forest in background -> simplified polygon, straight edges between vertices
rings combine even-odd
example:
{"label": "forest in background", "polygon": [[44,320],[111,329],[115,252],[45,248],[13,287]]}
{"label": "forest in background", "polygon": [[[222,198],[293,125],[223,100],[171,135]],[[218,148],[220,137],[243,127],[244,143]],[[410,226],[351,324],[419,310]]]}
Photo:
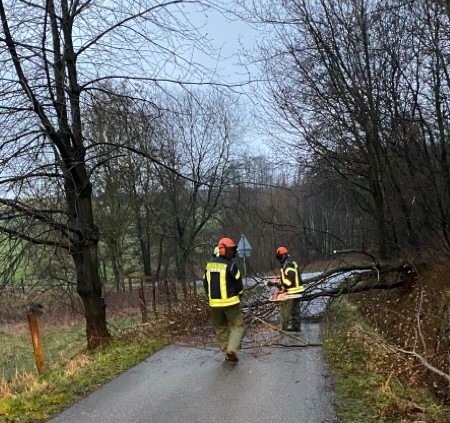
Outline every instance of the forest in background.
{"label": "forest in background", "polygon": [[[181,301],[181,310],[176,310],[176,298],[190,299],[218,239],[226,235],[237,242],[243,233],[254,248],[245,263],[250,277],[276,272],[275,248],[285,244],[302,269],[325,269],[325,273],[307,288],[306,296],[338,297],[350,292],[353,303],[378,332],[369,334],[358,326],[354,331],[369,350],[375,346],[389,352],[390,362],[380,359],[384,384],[396,378],[406,385],[426,386],[442,404],[448,402],[449,371],[450,297],[446,279],[450,242],[450,73],[450,10],[447,2],[431,0],[362,0],[190,1],[48,0],[44,5],[0,0],[0,293],[2,326],[13,332],[29,310],[44,312],[39,321],[47,325],[83,323],[88,349],[96,349],[121,331],[118,321],[134,324],[145,315],[135,288],[125,285],[129,276],[148,275],[147,299],[160,294],[161,308],[149,303],[149,316],[159,323],[165,307],[171,314],[163,325],[182,322],[188,330],[201,325],[207,313],[196,302]],[[230,83],[218,71],[193,58],[198,51],[219,63],[221,59],[193,17],[215,10],[232,21],[243,20],[262,33],[256,50],[240,52],[239,61],[247,71],[241,81]],[[316,292],[316,286],[339,270],[368,269],[362,278],[349,277],[340,287]],[[168,290],[154,293],[155,284]],[[196,321],[186,322],[186,312]]]}
{"label": "forest in background", "polygon": [[[226,83],[201,63],[190,63],[185,54],[195,48],[214,56],[207,39],[191,23],[182,2],[133,1],[124,9],[121,2],[49,0],[44,8],[30,3],[0,1],[2,32],[0,39],[0,188],[0,294],[5,297],[15,290],[25,291],[33,303],[43,292],[65,292],[67,303],[77,294],[85,320],[88,347],[93,349],[110,339],[104,305],[105,290],[119,288],[125,277],[137,274],[176,281],[185,296],[191,282],[199,279],[217,241],[222,235],[238,240],[243,233],[254,247],[247,264],[253,274],[275,271],[274,248],[285,244],[301,265],[332,259],[337,253],[360,252],[375,264],[388,263],[414,269],[447,261],[450,250],[449,73],[450,12],[445,1],[316,1],[296,0],[267,2],[235,1],[220,5],[207,1],[194,2],[204,14],[210,7],[265,29],[258,50],[247,52],[247,60],[260,64],[259,73],[238,84]],[[442,303],[429,313],[440,321],[438,353],[448,343],[449,311],[448,290],[440,288]],[[241,100],[250,96],[259,106],[256,116]],[[181,66],[169,79],[160,70]],[[421,317],[421,290],[413,313]],[[267,150],[258,152],[259,136],[266,141]]]}

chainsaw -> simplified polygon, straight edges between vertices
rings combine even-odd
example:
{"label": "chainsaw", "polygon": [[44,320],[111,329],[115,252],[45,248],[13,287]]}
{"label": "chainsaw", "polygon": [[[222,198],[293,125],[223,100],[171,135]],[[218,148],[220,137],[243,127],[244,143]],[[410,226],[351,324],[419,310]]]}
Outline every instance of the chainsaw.
{"label": "chainsaw", "polygon": [[282,285],[280,280],[276,277],[272,277],[271,279],[265,279],[264,282],[264,286],[266,287],[270,287],[274,286],[276,287],[274,291],[269,299],[269,301],[273,302],[277,302],[284,301],[291,299],[303,297],[301,293],[293,294],[289,294],[282,289]]}

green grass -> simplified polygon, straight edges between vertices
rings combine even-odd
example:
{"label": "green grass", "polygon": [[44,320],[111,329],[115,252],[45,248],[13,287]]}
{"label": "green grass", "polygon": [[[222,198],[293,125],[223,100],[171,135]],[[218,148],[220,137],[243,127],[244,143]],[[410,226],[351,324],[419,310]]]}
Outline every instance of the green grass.
{"label": "green grass", "polygon": [[[0,332],[0,377],[6,380],[10,380],[18,373],[34,372],[36,367],[30,333],[27,326],[14,325]],[[40,328],[40,332],[45,364],[46,367],[58,365],[72,358],[84,350],[86,346],[86,339],[84,326],[81,323],[70,327],[59,328],[55,327],[50,328],[45,326]],[[107,322],[110,332],[113,337],[120,337],[127,329],[136,327],[140,322],[140,317],[129,317],[115,320],[111,319]]]}
{"label": "green grass", "polygon": [[[0,354],[3,373],[10,378],[0,378],[0,422],[5,423],[28,423],[42,421],[59,412],[66,407],[124,371],[138,363],[164,346],[166,341],[152,338],[135,330],[132,337],[128,336],[122,340],[116,339],[108,346],[91,353],[84,351],[86,343],[83,329],[79,328],[69,331],[53,331],[42,336],[46,365],[45,371],[39,376],[35,370],[31,344],[28,333],[6,335],[2,331],[0,342],[1,349]],[[126,320],[116,321],[111,332],[118,332],[134,322]],[[7,364],[8,359],[14,358],[13,365]]]}
{"label": "green grass", "polygon": [[333,305],[332,315],[325,324],[323,345],[326,353],[327,361],[334,376],[334,386],[338,403],[338,415],[340,423],[403,423],[421,420],[421,412],[414,409],[417,405],[424,410],[427,423],[447,423],[449,416],[447,411],[434,403],[431,397],[427,392],[417,388],[412,388],[401,382],[394,376],[385,374],[384,368],[388,357],[385,350],[371,343],[367,343],[363,336],[358,336],[357,326],[367,328],[367,324],[348,303],[342,301]]}
{"label": "green grass", "polygon": [[[35,371],[35,362],[30,332],[25,328],[11,332],[0,332],[0,369],[1,367],[0,377],[7,380],[12,379],[16,373],[31,372]],[[71,328],[70,331],[54,330],[49,331],[41,330],[41,335],[44,358],[46,365],[54,365],[73,357],[73,355],[82,350],[86,345],[86,340],[82,327]]]}

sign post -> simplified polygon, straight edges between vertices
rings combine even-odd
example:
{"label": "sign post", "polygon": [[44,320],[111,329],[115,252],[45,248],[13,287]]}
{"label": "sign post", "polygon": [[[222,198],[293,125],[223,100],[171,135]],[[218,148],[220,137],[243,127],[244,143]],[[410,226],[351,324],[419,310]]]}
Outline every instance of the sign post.
{"label": "sign post", "polygon": [[250,257],[251,255],[252,246],[251,245],[247,239],[243,233],[238,244],[238,255],[243,258],[244,268],[244,276],[248,275],[247,274],[246,267],[246,257]]}

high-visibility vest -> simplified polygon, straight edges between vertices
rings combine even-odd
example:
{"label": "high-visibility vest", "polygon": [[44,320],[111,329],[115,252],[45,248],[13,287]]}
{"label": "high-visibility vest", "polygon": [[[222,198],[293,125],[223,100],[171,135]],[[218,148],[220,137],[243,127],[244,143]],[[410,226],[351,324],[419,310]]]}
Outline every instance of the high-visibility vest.
{"label": "high-visibility vest", "polygon": [[204,287],[208,295],[209,305],[212,307],[224,307],[234,305],[240,303],[240,296],[243,292],[243,288],[240,271],[232,261],[222,257],[216,257],[207,263],[204,278]]}
{"label": "high-visibility vest", "polygon": [[[304,287],[302,285],[300,276],[298,266],[296,262],[288,258],[284,264],[281,270],[281,281],[283,286],[286,290],[287,294],[295,294],[300,293],[304,291]],[[291,275],[293,273],[295,277],[293,282],[287,277]]]}

